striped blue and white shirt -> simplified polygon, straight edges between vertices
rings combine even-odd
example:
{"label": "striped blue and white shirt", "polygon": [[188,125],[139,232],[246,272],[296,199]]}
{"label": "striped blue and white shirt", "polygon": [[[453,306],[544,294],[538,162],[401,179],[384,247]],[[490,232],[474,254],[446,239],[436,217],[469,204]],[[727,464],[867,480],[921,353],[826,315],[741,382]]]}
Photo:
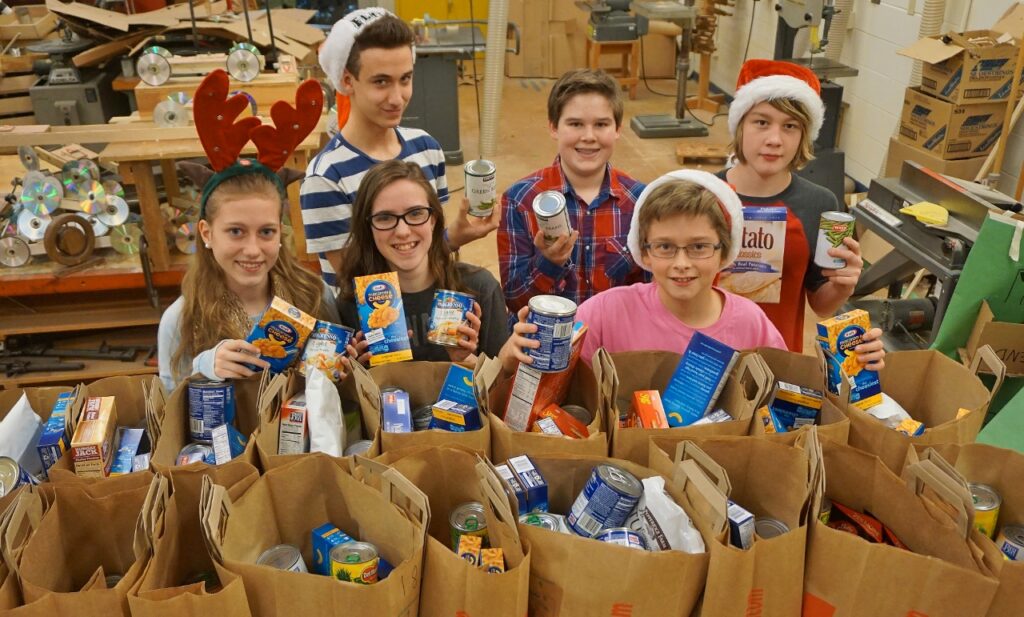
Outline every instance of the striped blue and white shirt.
{"label": "striped blue and white shirt", "polygon": [[[333,268],[326,258],[326,251],[340,250],[346,245],[351,227],[352,210],[358,187],[365,173],[374,165],[380,161],[369,156],[348,142],[338,133],[332,138],[324,149],[313,158],[308,167],[300,191],[300,202],[308,252],[317,252],[324,282],[337,293],[337,280]],[[402,147],[396,159],[418,164],[444,204],[448,198],[444,154],[438,142],[427,133],[419,129],[396,127],[396,133]]]}

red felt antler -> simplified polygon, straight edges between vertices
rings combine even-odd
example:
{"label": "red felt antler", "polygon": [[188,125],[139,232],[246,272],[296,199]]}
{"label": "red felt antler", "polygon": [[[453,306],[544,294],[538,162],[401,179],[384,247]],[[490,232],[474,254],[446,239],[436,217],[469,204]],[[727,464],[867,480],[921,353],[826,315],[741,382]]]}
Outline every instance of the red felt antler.
{"label": "red felt antler", "polygon": [[296,108],[284,101],[278,101],[271,108],[270,114],[275,126],[261,125],[252,129],[250,136],[259,151],[258,160],[264,165],[276,171],[283,167],[294,150],[315,128],[319,121],[324,103],[323,91],[315,80],[307,80],[298,87],[296,94]]}
{"label": "red felt antler", "polygon": [[229,81],[227,73],[221,69],[216,69],[204,78],[196,92],[193,105],[193,113],[198,135],[212,167],[216,171],[221,171],[236,162],[252,131],[261,125],[261,121],[254,117],[248,117],[235,122],[239,114],[249,106],[249,99],[243,94],[236,94],[228,99]]}

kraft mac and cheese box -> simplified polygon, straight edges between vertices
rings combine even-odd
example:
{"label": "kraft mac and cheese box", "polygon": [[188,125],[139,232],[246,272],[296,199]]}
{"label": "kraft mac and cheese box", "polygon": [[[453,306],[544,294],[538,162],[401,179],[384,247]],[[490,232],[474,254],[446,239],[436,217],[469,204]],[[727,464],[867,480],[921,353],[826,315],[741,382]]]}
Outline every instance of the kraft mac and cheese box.
{"label": "kraft mac and cheese box", "polygon": [[42,465],[43,472],[48,478],[48,469],[53,466],[68,449],[69,445],[69,437],[67,431],[67,425],[68,409],[78,393],[77,389],[72,391],[61,393],[58,397],[52,409],[51,414],[43,428],[37,444],[37,449]]}
{"label": "kraft mac and cheese box", "polygon": [[447,400],[473,407],[478,406],[474,389],[473,374],[472,370],[456,364],[452,364],[442,385],[438,400]]}
{"label": "kraft mac and cheese box", "polygon": [[688,426],[711,412],[739,355],[736,350],[700,332],[695,332],[674,373],[662,396],[662,403],[670,427]]}
{"label": "kraft mac and cheese box", "polygon": [[734,263],[721,273],[719,284],[722,288],[760,303],[776,303],[780,301],[787,217],[786,207],[758,207],[743,207],[743,233],[740,251]]}
{"label": "kraft mac and cheese box", "polygon": [[260,349],[260,357],[269,363],[269,370],[273,373],[283,372],[300,356],[307,339],[316,326],[317,320],[284,300],[275,296],[271,304],[245,340]]}
{"label": "kraft mac and cheese box", "polygon": [[798,429],[803,426],[818,423],[823,397],[823,392],[817,390],[779,381],[775,385],[769,406],[777,433]]}
{"label": "kraft mac and cheese box", "polygon": [[433,416],[429,428],[444,430],[452,432],[463,432],[480,430],[482,426],[479,410],[474,406],[466,405],[447,400],[440,400],[433,405],[432,412]]}
{"label": "kraft mac and cheese box", "polygon": [[370,367],[412,359],[411,345],[397,272],[354,277],[354,286],[360,323],[371,353]]}
{"label": "kraft mac and cheese box", "polygon": [[868,370],[859,361],[854,350],[863,340],[863,334],[871,328],[869,315],[866,311],[857,309],[820,322],[817,326],[818,335],[817,339],[825,354],[828,374],[827,379],[829,391],[838,395],[844,372],[851,387],[850,402],[861,409],[867,409],[882,402],[880,381],[877,371]]}

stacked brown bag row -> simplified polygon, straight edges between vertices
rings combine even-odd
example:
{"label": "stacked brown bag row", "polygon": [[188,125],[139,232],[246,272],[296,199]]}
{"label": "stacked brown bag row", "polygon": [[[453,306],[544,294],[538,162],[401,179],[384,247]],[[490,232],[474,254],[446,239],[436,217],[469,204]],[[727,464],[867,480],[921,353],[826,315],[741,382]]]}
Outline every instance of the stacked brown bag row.
{"label": "stacked brown bag row", "polygon": [[[827,398],[818,426],[767,436],[753,416],[777,380],[825,391],[822,366],[812,357],[761,348],[743,354],[718,399],[734,421],[672,429],[621,428],[617,402],[636,390],[664,389],[680,359],[675,353],[596,354],[592,367],[579,363],[564,401],[596,411],[587,440],[511,431],[500,418],[510,389],[493,360],[478,363],[474,380],[484,426],[479,432],[455,433],[432,430],[401,434],[380,432],[380,387],[395,386],[408,390],[413,407],[432,402],[449,368],[445,363],[406,363],[357,371],[342,387],[342,398],[359,403],[370,448],[366,458],[276,454],[280,404],[303,387],[300,377],[287,375],[235,383],[239,430],[251,436],[245,454],[225,465],[173,465],[187,438],[187,388],[165,395],[152,378],[108,378],[85,386],[89,396],[116,396],[119,413],[134,421],[148,420],[153,446],[150,471],[96,480],[78,478],[64,458],[51,472],[51,482],[20,489],[0,500],[0,609],[11,615],[199,615],[270,617],[278,615],[498,616],[689,615],[1009,617],[1024,607],[1024,562],[1006,561],[992,540],[976,530],[968,482],[989,484],[1003,496],[1000,523],[1024,523],[1024,454],[973,443],[992,397],[976,374],[981,366],[964,367],[933,351],[891,353],[881,374],[883,390],[929,428],[919,438],[902,436],[848,403],[848,393]],[[548,482],[551,511],[566,513],[598,463],[610,461],[640,479],[661,475],[671,499],[686,511],[707,547],[704,553],[638,551],[518,523],[517,504],[489,464],[527,453]],[[394,569],[386,579],[368,587],[254,564],[265,548],[292,543],[311,564],[310,530],[326,522],[373,544]],[[505,572],[491,575],[461,560],[450,548],[448,513],[467,500],[483,503],[491,544],[504,550]],[[910,550],[872,543],[821,523],[818,516],[825,498],[879,518]],[[791,531],[740,550],[729,542],[727,499],[784,522]],[[27,390],[36,410],[50,410],[60,387]],[[0,418],[22,393],[0,391]],[[1001,368],[992,355],[981,354],[997,376]]]}

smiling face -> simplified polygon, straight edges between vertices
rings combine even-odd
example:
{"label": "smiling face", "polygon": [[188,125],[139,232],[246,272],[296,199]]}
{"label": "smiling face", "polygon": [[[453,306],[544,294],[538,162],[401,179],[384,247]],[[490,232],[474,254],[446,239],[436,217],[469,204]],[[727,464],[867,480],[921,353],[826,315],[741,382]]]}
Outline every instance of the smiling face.
{"label": "smiling face", "polygon": [[277,261],[281,245],[281,213],[282,205],[280,199],[257,194],[237,197],[229,195],[216,199],[216,206],[210,208],[209,220],[199,220],[198,230],[203,242],[209,245],[215,260],[223,271],[229,289],[241,296],[247,291],[268,285],[268,274]]}
{"label": "smiling face", "polygon": [[[429,271],[429,254],[432,243],[432,235],[436,221],[431,215],[424,224],[411,225],[404,220],[398,219],[397,226],[389,230],[381,230],[371,227],[376,248],[392,268],[402,274],[414,276],[423,275]],[[371,216],[386,214],[397,216],[406,215],[411,219],[416,220],[414,210],[431,207],[423,187],[411,180],[401,179],[393,182],[380,190],[373,204]]]}
{"label": "smiling face", "polygon": [[803,125],[799,119],[777,108],[771,103],[766,101],[758,104],[750,109],[741,121],[742,129],[740,149],[742,153],[741,161],[748,165],[762,177],[769,177],[788,172],[793,168],[793,162],[802,146],[804,135]]}
{"label": "smiling face", "polygon": [[[708,300],[713,292],[712,285],[722,266],[723,251],[719,250],[707,258],[697,259],[689,257],[684,250],[679,250],[674,258],[661,258],[651,255],[649,250],[643,249],[641,256],[642,264],[651,271],[662,301],[668,307],[683,307]],[[685,246],[700,244],[720,244],[722,241],[711,220],[705,215],[676,214],[650,222],[642,239],[642,244]]]}
{"label": "smiling face", "polygon": [[614,146],[621,133],[621,126],[616,125],[613,106],[606,96],[592,92],[577,94],[566,102],[556,125],[549,124],[550,134],[557,144],[562,169],[572,182],[604,175],[606,166],[612,155]]}
{"label": "smiling face", "polygon": [[381,128],[393,128],[398,126],[412,94],[413,62],[413,53],[411,47],[404,46],[388,49],[375,47],[362,50],[359,58],[358,77],[346,69],[342,78],[342,84],[351,98],[353,119],[358,119]]}

